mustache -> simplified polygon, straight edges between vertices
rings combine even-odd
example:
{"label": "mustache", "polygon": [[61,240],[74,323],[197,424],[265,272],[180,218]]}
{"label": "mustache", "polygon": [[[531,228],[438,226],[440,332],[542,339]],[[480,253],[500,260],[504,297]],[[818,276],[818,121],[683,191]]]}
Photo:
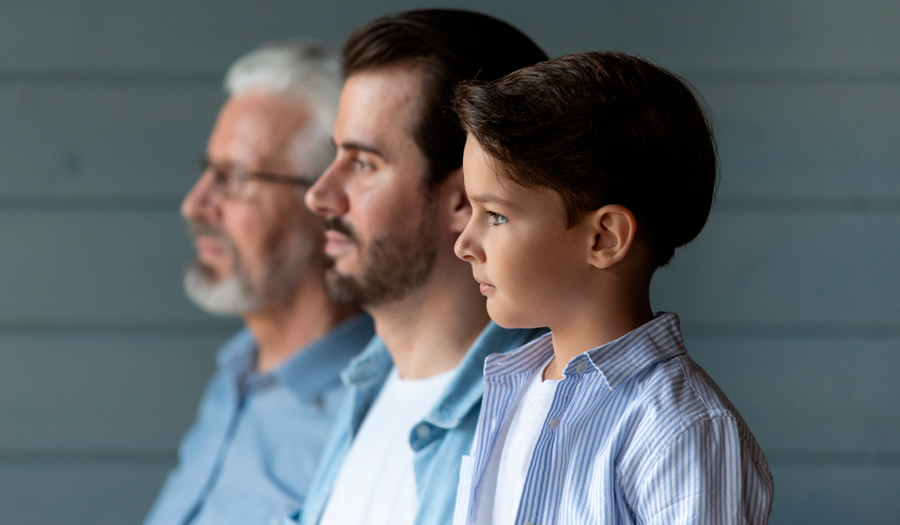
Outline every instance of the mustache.
{"label": "mustache", "polygon": [[325,220],[324,225],[324,229],[327,231],[334,231],[343,234],[353,243],[358,244],[358,242],[354,228],[336,216]]}
{"label": "mustache", "polygon": [[187,220],[187,228],[190,235],[194,238],[202,236],[211,238],[229,245],[231,245],[231,240],[224,231],[220,228],[215,227],[209,224],[192,220]]}

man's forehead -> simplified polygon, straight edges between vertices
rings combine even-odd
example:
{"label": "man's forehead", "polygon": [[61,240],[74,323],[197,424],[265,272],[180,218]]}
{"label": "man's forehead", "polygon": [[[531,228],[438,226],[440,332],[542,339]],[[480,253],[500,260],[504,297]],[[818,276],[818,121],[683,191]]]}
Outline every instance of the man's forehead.
{"label": "man's forehead", "polygon": [[310,122],[311,112],[306,104],[283,95],[260,92],[250,92],[229,98],[220,112],[209,141],[209,154],[213,157],[224,157],[218,160],[255,164],[272,160],[280,162],[279,158],[288,155],[293,137]]}
{"label": "man's forehead", "polygon": [[406,99],[412,98],[421,91],[427,71],[424,65],[411,61],[402,61],[386,65],[371,67],[354,72],[346,79],[345,86],[361,83],[395,93]]}
{"label": "man's forehead", "polygon": [[424,74],[421,68],[410,65],[398,64],[376,68],[368,69],[353,74],[347,79],[342,93],[338,119],[344,126],[377,136],[392,130],[399,130],[411,135],[415,132],[422,110]]}

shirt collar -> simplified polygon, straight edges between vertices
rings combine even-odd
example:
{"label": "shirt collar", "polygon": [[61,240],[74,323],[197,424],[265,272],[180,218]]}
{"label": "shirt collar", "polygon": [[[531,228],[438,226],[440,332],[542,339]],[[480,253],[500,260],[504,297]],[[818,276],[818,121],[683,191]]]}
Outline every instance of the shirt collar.
{"label": "shirt collar", "polygon": [[441,428],[449,429],[457,427],[469,413],[476,404],[480,403],[484,391],[483,372],[485,359],[489,354],[513,350],[533,339],[542,330],[520,329],[511,330],[502,328],[491,321],[480,334],[459,365],[458,370],[438,404],[424,420]]}
{"label": "shirt collar", "polygon": [[[543,330],[506,330],[490,321],[476,339],[458,366],[455,375],[433,410],[426,416],[424,420],[438,427],[448,429],[457,427],[476,404],[480,402],[484,389],[482,372],[485,358],[488,354],[496,352],[505,352],[523,345]],[[381,338],[376,336],[359,356],[352,360],[350,364],[341,374],[346,385],[360,388],[368,388],[382,383],[393,365],[389,352]]]}
{"label": "shirt collar", "polygon": [[[340,323],[322,337],[301,348],[291,357],[272,371],[269,375],[287,388],[301,401],[306,403],[313,402],[327,386],[335,381],[340,371],[366,344],[374,335],[374,327],[371,318],[365,314],[360,314]],[[256,361],[256,343],[250,331],[245,328],[225,344],[218,356],[219,367],[238,382],[253,371]]]}
{"label": "shirt collar", "polygon": [[251,332],[245,327],[225,343],[217,354],[217,364],[220,370],[237,381],[254,368],[256,360],[256,343]]}
{"label": "shirt collar", "polygon": [[[615,389],[617,385],[651,365],[686,353],[680,330],[680,323],[677,314],[660,312],[655,319],[611,342],[573,357],[564,369],[564,377],[575,374],[580,363],[584,363],[599,371],[605,378],[610,389]],[[553,351],[551,334],[547,335],[516,351],[505,355],[490,356],[485,363],[485,376],[488,381],[498,377],[531,372],[551,358]]]}
{"label": "shirt collar", "polygon": [[360,354],[351,360],[348,365],[341,373],[341,377],[346,386],[366,389],[381,383],[386,377],[393,364],[392,359],[383,341],[379,336],[374,335]]}
{"label": "shirt collar", "polygon": [[273,371],[273,375],[302,401],[311,401],[318,397],[327,386],[338,380],[340,372],[354,356],[360,353],[374,334],[374,326],[371,318],[366,314],[359,314],[340,323],[321,338],[311,343]]}

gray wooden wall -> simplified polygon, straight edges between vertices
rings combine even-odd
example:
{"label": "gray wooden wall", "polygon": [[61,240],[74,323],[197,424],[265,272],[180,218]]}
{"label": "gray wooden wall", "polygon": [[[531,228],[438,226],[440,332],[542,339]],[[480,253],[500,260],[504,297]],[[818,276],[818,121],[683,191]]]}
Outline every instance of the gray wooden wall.
{"label": "gray wooden wall", "polygon": [[[176,205],[196,175],[196,163],[223,95],[218,84],[226,66],[240,54],[273,37],[308,36],[339,44],[354,27],[380,14],[417,6],[405,1],[362,2],[214,1],[8,0],[0,6],[0,523],[137,523],[143,517],[173,460],[179,437],[191,420],[216,347],[236,325],[200,314],[181,294],[181,273],[192,254]],[[900,4],[886,1],[695,2],[562,0],[556,2],[468,0],[456,4],[501,16],[525,30],[553,56],[582,50],[616,48],[653,59],[693,81],[715,114],[722,164],[719,203],[706,230],[654,283],[654,306],[680,313],[690,354],[716,379],[748,421],[770,460],[777,482],[773,524],[890,523],[900,515],[900,176]]]}

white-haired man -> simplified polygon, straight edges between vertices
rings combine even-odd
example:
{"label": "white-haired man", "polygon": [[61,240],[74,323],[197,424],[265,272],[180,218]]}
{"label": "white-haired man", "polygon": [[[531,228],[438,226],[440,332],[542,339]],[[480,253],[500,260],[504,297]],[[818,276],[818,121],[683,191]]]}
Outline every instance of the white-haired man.
{"label": "white-haired man", "polygon": [[247,327],[225,344],[218,354],[218,370],[207,388],[196,421],[181,443],[178,466],[171,474],[144,524],[264,524],[301,505],[344,391],[338,374],[374,334],[371,319],[352,307],[333,302],[322,287],[324,233],[322,220],[305,209],[302,199],[303,191],[324,171],[335,154],[330,138],[341,86],[339,62],[335,53],[316,45],[293,43],[266,46],[238,60],[229,70],[224,84],[230,96],[219,115],[208,143],[203,174],[184,199],[181,210],[195,241],[198,258],[185,277],[185,290],[195,303],[213,313],[241,316]]}

